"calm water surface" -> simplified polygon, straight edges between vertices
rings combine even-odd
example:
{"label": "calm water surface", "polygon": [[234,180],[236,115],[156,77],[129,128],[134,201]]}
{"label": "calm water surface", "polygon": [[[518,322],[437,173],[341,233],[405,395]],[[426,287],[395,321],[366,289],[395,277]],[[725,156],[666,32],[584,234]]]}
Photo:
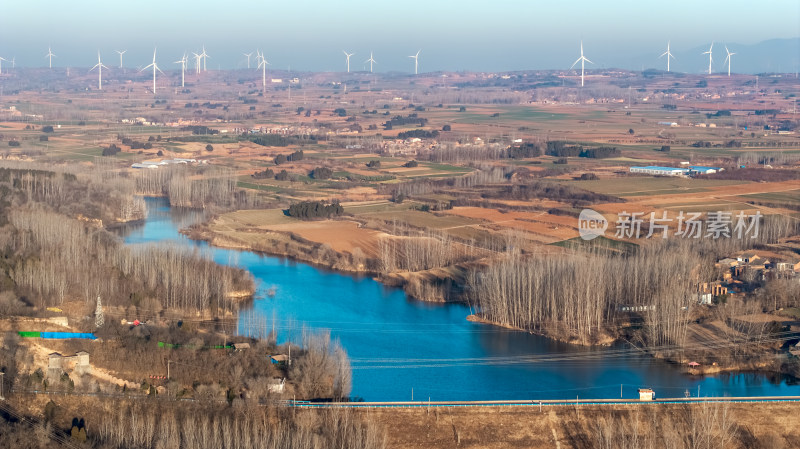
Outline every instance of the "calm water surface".
{"label": "calm water surface", "polygon": [[[470,312],[466,306],[431,304],[410,299],[401,290],[385,287],[370,278],[345,275],[276,257],[258,255],[252,252],[211,248],[205,243],[192,241],[179,234],[178,230],[203,218],[201,214],[171,210],[162,199],[147,199],[149,213],[145,223],[127,228],[122,232],[127,244],[173,242],[205,248],[218,263],[236,265],[249,270],[256,279],[259,292],[250,310],[243,313],[275,325],[279,341],[300,341],[302,328],[330,330],[333,337],[339,339],[349,354],[353,368],[353,395],[376,401],[411,400],[459,400],[613,398],[620,397],[620,384],[624,398],[637,398],[637,387],[652,387],[660,397],[683,396],[687,390],[693,395],[714,396],[800,395],[800,388],[777,376],[748,374],[690,377],[668,364],[637,353],[626,346],[587,349],[555,342],[542,337],[469,322],[465,318]],[[240,318],[239,331],[247,334],[249,319]],[[275,296],[269,299],[266,292],[273,287]]]}

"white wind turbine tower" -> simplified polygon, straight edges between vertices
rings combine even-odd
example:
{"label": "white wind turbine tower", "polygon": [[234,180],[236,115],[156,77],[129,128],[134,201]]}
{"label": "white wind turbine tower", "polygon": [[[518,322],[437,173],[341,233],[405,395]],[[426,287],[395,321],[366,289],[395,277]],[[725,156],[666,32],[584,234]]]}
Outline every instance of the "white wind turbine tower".
{"label": "white wind turbine tower", "polygon": [[210,56],[206,53],[206,51],[203,44],[202,51],[203,52],[199,55],[202,57],[203,65],[203,70],[204,72],[207,71],[207,67],[206,62],[207,64],[207,60]]}
{"label": "white wind turbine tower", "polygon": [[264,55],[260,53],[260,50],[258,53],[258,58],[259,62],[258,67],[262,69],[262,87],[264,94],[266,91],[266,66],[269,65]]}
{"label": "white wind turbine tower", "polygon": [[187,57],[185,53],[184,54],[181,60],[173,62],[180,65],[181,63],[181,68],[182,80],[181,87],[185,87],[185,71],[187,63]]}
{"label": "white wind turbine tower", "polygon": [[418,58],[421,51],[420,49],[415,55],[410,56],[408,57],[414,59],[415,71],[415,75],[419,74],[418,73]]}
{"label": "white wind turbine tower", "polygon": [[373,53],[371,50],[370,54],[370,58],[369,59],[365,61],[365,63],[368,62],[370,63],[370,73],[373,73],[373,64],[377,64],[377,60],[376,62],[373,57]]}
{"label": "white wind turbine tower", "polygon": [[708,74],[710,75],[712,72],[712,63],[713,59],[712,56],[713,46],[713,42],[712,42],[709,50],[705,52],[701,53],[703,54],[707,54],[709,55],[709,59]]}
{"label": "white wind turbine tower", "polygon": [[99,50],[98,53],[98,63],[88,71],[93,71],[96,67],[98,70],[98,89],[102,91],[102,69],[104,68],[108,69],[108,67],[104,66],[101,61],[100,54]]}
{"label": "white wind turbine tower", "polygon": [[243,53],[244,57],[245,55],[247,59],[247,68],[250,69],[250,57],[252,56],[253,52],[249,52],[251,53]]}
{"label": "white wind turbine tower", "polygon": [[10,61],[1,57],[0,58],[0,74],[2,74],[2,61],[4,61],[8,62]]}
{"label": "white wind turbine tower", "polygon": [[120,59],[120,63],[119,68],[123,68],[123,64],[122,60],[123,54],[127,52],[127,50],[120,51],[116,50],[115,50],[119,55]]}
{"label": "white wind turbine tower", "polygon": [[667,51],[658,58],[662,57],[667,56],[667,72],[670,72],[670,58],[674,58],[670,51],[670,42],[668,41]]}
{"label": "white wind turbine tower", "polygon": [[153,62],[149,65],[143,68],[140,72],[145,70],[151,67],[153,68],[153,92],[155,96],[156,90],[156,71],[163,73],[157,65],[156,60],[156,51],[154,48],[154,51]]}
{"label": "white wind turbine tower", "polygon": [[728,65],[728,77],[730,77],[731,71],[731,60],[732,60],[731,56],[735,55],[737,53],[731,53],[728,49],[726,45],[725,48],[727,55],[725,61]]}
{"label": "white wind turbine tower", "polygon": [[49,68],[52,68],[52,58],[57,56],[51,52],[51,47],[48,47],[48,53],[44,57],[49,59]]}
{"label": "white wind turbine tower", "polygon": [[195,73],[198,74],[200,73],[202,56],[201,55],[194,52],[191,53],[193,54],[195,61]]}
{"label": "white wind turbine tower", "polygon": [[348,74],[350,71],[350,57],[354,55],[356,53],[347,53],[347,52],[343,50],[343,52],[346,56],[346,60],[347,72]]}
{"label": "white wind turbine tower", "polygon": [[581,55],[579,59],[575,61],[571,67],[570,66],[570,71],[579,61],[581,64],[581,87],[585,86],[584,85],[584,66],[585,62],[587,62],[591,64],[593,64],[594,63],[586,58],[585,57],[583,51],[582,40],[580,46]]}

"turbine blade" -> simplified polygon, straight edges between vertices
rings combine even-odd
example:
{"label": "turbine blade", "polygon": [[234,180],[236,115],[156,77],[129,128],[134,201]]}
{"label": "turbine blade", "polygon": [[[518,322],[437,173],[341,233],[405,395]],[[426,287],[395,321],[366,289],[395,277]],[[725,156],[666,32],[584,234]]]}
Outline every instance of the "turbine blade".
{"label": "turbine blade", "polygon": [[587,58],[584,57],[583,59],[587,62],[591,64],[595,64]]}
{"label": "turbine blade", "polygon": [[580,58],[578,58],[573,64],[570,68],[571,71],[572,67],[573,69],[575,65],[581,61],[582,57]]}

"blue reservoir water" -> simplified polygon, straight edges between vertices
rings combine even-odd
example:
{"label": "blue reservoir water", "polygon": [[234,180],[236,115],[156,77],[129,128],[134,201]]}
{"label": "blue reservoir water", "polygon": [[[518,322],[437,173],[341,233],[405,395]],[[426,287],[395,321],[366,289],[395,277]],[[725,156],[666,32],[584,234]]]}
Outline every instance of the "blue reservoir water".
{"label": "blue reservoir water", "polygon": [[[336,273],[305,264],[246,251],[211,248],[205,243],[188,240],[178,230],[202,218],[199,214],[171,210],[163,199],[147,199],[148,215],[146,222],[122,230],[126,244],[172,242],[205,248],[218,263],[238,265],[249,270],[257,280],[258,297],[240,320],[239,331],[245,333],[254,316],[276,328],[279,341],[300,341],[303,327],[310,330],[330,330],[332,337],[339,339],[350,356],[353,369],[353,395],[376,401],[411,400],[460,400],[620,398],[620,385],[625,398],[638,397],[637,387],[651,387],[659,397],[681,397],[688,391],[692,396],[713,396],[800,395],[800,387],[778,376],[750,373],[695,377],[681,373],[677,367],[641,354],[627,346],[608,348],[584,348],[556,342],[535,335],[469,322],[465,318],[471,311],[463,305],[427,303],[410,299],[400,289],[388,288],[370,278]],[[265,294],[274,288],[274,298]]]}

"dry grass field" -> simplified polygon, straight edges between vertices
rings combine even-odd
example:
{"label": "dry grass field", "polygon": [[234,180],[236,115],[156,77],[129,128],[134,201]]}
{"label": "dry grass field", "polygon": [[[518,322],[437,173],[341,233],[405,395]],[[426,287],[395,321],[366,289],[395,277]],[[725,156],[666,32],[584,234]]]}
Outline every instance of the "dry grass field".
{"label": "dry grass field", "polygon": [[[537,407],[497,407],[447,408],[381,409],[358,411],[384,425],[388,432],[388,448],[461,448],[484,449],[517,448],[543,449],[547,448],[576,449],[603,447],[651,447],[674,448],[694,447],[692,443],[699,445],[703,438],[710,437],[717,442],[728,441],[720,447],[735,448],[766,447],[780,449],[800,446],[800,436],[796,424],[797,405],[793,404],[733,404],[729,406],[679,405],[662,405],[643,404],[638,405],[607,407],[580,406],[577,411],[572,407],[545,407],[541,413]],[[706,417],[723,411],[727,414],[725,419]],[[724,436],[720,435],[719,425],[725,426]]]}

